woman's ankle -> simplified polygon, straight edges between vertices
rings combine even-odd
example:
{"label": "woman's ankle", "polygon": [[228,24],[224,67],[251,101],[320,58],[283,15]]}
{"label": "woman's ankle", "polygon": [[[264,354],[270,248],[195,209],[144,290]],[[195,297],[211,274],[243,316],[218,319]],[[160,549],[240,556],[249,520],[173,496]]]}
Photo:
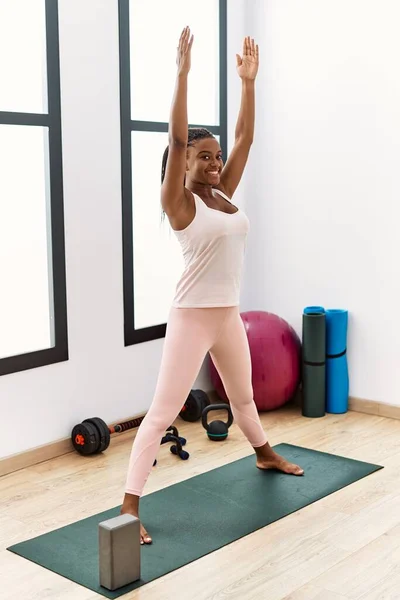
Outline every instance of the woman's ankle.
{"label": "woman's ankle", "polygon": [[256,454],[258,459],[272,458],[271,457],[276,454],[275,453],[271,447],[268,441],[263,445],[264,446],[254,448]]}
{"label": "woman's ankle", "polygon": [[125,493],[121,511],[122,514],[127,513],[138,515],[139,507],[139,503],[140,497],[137,495],[126,493]]}

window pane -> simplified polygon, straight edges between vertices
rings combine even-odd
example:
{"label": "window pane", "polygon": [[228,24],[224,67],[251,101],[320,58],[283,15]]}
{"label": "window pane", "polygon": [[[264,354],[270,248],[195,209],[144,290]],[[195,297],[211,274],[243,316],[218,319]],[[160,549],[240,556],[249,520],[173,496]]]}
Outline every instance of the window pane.
{"label": "window pane", "polygon": [[0,0],[0,83],[1,87],[0,106],[0,111],[42,113],[47,111],[47,88],[46,51],[45,0]]}
{"label": "window pane", "polygon": [[36,127],[0,125],[0,265],[1,283],[0,306],[0,358],[7,357],[48,348],[53,346],[53,313],[50,237],[49,197],[48,186],[48,130]]}
{"label": "window pane", "polygon": [[199,2],[184,0],[172,0],[168,2],[164,0],[130,0],[130,39],[132,119],[137,120],[168,122],[176,74],[176,50],[182,29],[188,24],[194,36],[191,71],[189,76],[188,97],[188,118],[190,123],[214,125],[219,125],[219,0],[203,0]]}
{"label": "window pane", "polygon": [[161,222],[160,187],[161,165],[163,152],[168,144],[167,133],[132,132],[132,182],[134,277],[134,308],[135,330],[166,323],[169,311],[175,292],[176,285],[184,268],[184,264],[180,246],[170,226],[167,218]]}

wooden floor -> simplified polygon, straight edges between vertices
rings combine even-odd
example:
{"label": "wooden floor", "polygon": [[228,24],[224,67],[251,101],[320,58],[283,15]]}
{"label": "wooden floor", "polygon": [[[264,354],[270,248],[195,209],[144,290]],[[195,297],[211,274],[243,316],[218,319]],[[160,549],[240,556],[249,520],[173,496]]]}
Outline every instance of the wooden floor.
{"label": "wooden floor", "polygon": [[[189,565],[124,596],[124,600],[181,600],[225,599],[234,600],[378,600],[400,599],[400,421],[356,412],[316,419],[303,418],[297,406],[290,407],[261,416],[272,445],[285,442],[384,465],[384,469],[285,518]],[[120,504],[134,431],[114,436],[105,455],[85,458],[74,453],[0,478],[0,596],[2,600],[90,600],[102,597],[5,550],[6,546],[51,530]],[[189,461],[179,461],[165,445],[160,448],[157,467],[153,471],[146,488],[147,493],[246,456],[253,452],[235,424],[230,430],[229,440],[220,444],[209,441],[199,423],[186,423],[179,419],[176,423],[181,434],[188,438]],[[211,506],[210,510],[223,510],[224,506]]]}

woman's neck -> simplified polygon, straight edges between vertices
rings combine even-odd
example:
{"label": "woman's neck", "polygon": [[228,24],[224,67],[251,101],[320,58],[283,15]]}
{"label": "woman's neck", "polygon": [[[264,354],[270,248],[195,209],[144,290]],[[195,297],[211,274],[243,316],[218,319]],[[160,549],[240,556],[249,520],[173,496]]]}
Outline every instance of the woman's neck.
{"label": "woman's neck", "polygon": [[186,182],[186,186],[191,192],[196,194],[202,198],[211,200],[211,199],[215,198],[212,186],[195,182],[189,180]]}

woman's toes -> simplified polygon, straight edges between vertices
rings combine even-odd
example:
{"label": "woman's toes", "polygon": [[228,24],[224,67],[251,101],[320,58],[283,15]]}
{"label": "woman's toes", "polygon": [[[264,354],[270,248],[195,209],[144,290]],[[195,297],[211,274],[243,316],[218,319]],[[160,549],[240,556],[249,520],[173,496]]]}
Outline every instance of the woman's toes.
{"label": "woman's toes", "polygon": [[141,534],[141,544],[151,544],[152,542],[152,540],[150,536],[146,530],[142,529]]}
{"label": "woman's toes", "polygon": [[147,544],[151,544],[152,542],[152,541],[151,537],[147,535],[147,536],[144,537],[144,543]]}

